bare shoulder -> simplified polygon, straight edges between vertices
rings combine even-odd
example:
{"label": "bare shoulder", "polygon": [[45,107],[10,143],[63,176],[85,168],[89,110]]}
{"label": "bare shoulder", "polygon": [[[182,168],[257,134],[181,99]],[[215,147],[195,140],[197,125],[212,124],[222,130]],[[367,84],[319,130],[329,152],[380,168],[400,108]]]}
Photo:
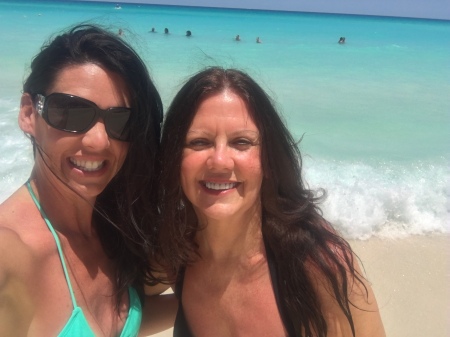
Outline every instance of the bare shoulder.
{"label": "bare shoulder", "polygon": [[31,323],[35,307],[30,291],[29,282],[32,276],[33,268],[33,258],[30,249],[23,242],[18,234],[14,231],[8,228],[0,227],[0,336],[27,336],[29,327]]}
{"label": "bare shoulder", "polygon": [[380,337],[384,337],[386,336],[379,309],[374,292],[370,284],[361,270],[356,255],[353,259],[354,263],[354,267],[360,276],[359,279],[352,278],[349,287],[349,299],[351,303],[350,307],[355,327],[356,336]]}
{"label": "bare shoulder", "polygon": [[29,246],[24,243],[21,237],[17,232],[10,228],[0,226],[0,293],[5,283],[5,282],[13,277],[15,279],[20,279],[21,274],[32,267],[33,256],[32,251]]}
{"label": "bare shoulder", "polygon": [[348,298],[350,302],[350,309],[355,329],[356,336],[377,337],[384,337],[386,336],[379,309],[374,292],[369,281],[367,279],[365,274],[360,266],[359,259],[348,245],[348,251],[346,252],[351,258],[354,274],[347,268],[348,288]]}
{"label": "bare shoulder", "polygon": [[13,196],[0,205],[0,336],[23,336],[27,334],[28,327],[31,321],[32,314],[34,309],[29,287],[29,281],[32,277],[34,262],[34,256],[31,249],[24,241],[19,230],[20,222],[25,210],[21,202],[20,194]]}
{"label": "bare shoulder", "polygon": [[31,260],[33,255],[29,246],[24,241],[21,231],[27,218],[30,213],[30,205],[19,189],[17,192],[0,205],[0,289],[2,284],[2,280],[10,273],[19,272],[21,268],[26,268],[31,264]]}
{"label": "bare shoulder", "polygon": [[27,208],[29,211],[30,204],[32,201],[25,186],[22,186],[17,190],[8,198],[4,202],[0,204],[0,227],[14,227],[15,222],[18,218],[22,217],[28,213]]}
{"label": "bare shoulder", "polygon": [[31,252],[29,248],[22,240],[19,234],[15,231],[7,227],[0,227],[0,271],[7,268],[12,268],[17,269],[19,263],[22,262],[22,258],[31,257]]}
{"label": "bare shoulder", "polygon": [[[373,337],[386,337],[385,333],[376,299],[371,286],[362,272],[358,262],[358,258],[350,251],[349,253],[353,258],[353,267],[356,272],[356,277],[348,269],[347,273],[348,283],[347,291],[349,302],[349,306],[355,330],[356,336]],[[315,278],[316,282],[315,285],[329,330],[328,336],[333,337],[348,336],[352,336],[351,328],[349,323],[342,310],[338,304],[334,296],[330,285],[318,271],[314,271],[311,276]]]}

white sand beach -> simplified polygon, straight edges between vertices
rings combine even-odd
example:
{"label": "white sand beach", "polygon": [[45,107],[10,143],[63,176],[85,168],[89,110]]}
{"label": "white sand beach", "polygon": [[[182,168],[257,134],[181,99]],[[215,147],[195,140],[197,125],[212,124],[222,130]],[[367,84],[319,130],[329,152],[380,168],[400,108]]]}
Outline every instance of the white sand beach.
{"label": "white sand beach", "polygon": [[367,241],[352,241],[351,245],[362,261],[368,278],[371,282],[376,295],[386,332],[388,337],[446,337],[450,335],[450,236],[446,235],[418,236],[395,240],[387,240],[371,239]]}
{"label": "white sand beach", "polygon": [[[397,240],[379,239],[374,238],[366,241],[350,241],[351,245],[363,263],[367,276],[371,283],[376,295],[386,331],[387,337],[446,337],[450,335],[450,235],[434,235],[432,236],[415,236]],[[149,335],[156,337],[167,337],[172,336],[173,328]]]}

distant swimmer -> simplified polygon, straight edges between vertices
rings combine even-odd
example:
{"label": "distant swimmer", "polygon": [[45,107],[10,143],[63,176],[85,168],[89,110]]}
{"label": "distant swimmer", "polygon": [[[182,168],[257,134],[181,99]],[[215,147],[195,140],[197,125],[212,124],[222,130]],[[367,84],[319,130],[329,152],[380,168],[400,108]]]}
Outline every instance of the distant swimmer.
{"label": "distant swimmer", "polygon": [[168,28],[165,28],[164,31],[165,34],[169,34],[169,32]]}
{"label": "distant swimmer", "polygon": [[344,44],[346,39],[345,37],[340,37],[339,41],[337,42],[340,44]]}
{"label": "distant swimmer", "polygon": [[187,38],[188,37],[192,36],[192,34],[190,30],[187,30],[186,33]]}
{"label": "distant swimmer", "polygon": [[121,36],[123,35],[123,30],[121,29],[118,30],[118,35]]}
{"label": "distant swimmer", "polygon": [[154,27],[153,26],[150,32],[155,33],[156,31]]}
{"label": "distant swimmer", "polygon": [[256,39],[256,43],[262,43],[262,42],[258,36]]}
{"label": "distant swimmer", "polygon": [[241,41],[240,36],[241,35],[236,35],[235,40],[237,41]]}

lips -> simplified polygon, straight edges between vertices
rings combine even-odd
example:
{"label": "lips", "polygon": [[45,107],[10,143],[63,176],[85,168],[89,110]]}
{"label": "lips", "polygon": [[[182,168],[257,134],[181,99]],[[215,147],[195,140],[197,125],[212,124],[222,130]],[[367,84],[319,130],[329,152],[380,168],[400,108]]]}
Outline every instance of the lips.
{"label": "lips", "polygon": [[223,191],[232,189],[238,186],[240,184],[236,182],[232,183],[225,183],[209,182],[205,182],[207,181],[203,182],[203,185],[208,189],[216,191]]}
{"label": "lips", "polygon": [[82,160],[78,160],[74,158],[69,158],[70,162],[77,168],[83,171],[89,172],[93,172],[101,170],[103,167],[105,162],[103,161],[98,161]]}

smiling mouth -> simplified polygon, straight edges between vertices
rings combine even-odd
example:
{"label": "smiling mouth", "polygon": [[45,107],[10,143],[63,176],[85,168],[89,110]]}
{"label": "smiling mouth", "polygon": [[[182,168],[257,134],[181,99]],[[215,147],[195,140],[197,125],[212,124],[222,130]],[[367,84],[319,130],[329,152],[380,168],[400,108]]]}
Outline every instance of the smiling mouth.
{"label": "smiling mouth", "polygon": [[209,182],[205,182],[203,183],[206,188],[211,190],[220,191],[232,189],[238,186],[240,184],[236,182],[234,183],[219,183]]}
{"label": "smiling mouth", "polygon": [[73,158],[69,158],[70,162],[78,169],[82,170],[83,171],[92,172],[97,171],[103,168],[104,164],[104,161],[93,161],[81,160],[77,160]]}

